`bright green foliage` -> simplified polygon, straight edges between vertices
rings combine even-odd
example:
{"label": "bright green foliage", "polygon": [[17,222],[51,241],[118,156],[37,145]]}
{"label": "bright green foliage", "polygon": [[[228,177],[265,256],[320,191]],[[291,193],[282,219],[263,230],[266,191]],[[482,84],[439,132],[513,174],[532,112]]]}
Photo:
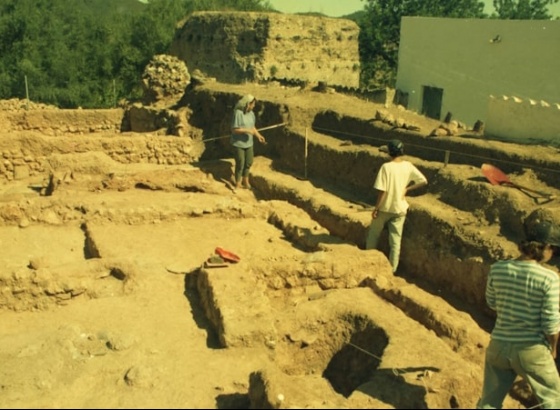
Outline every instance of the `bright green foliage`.
{"label": "bright green foliage", "polygon": [[[396,80],[401,17],[408,16],[442,17],[455,18],[488,18],[483,12],[485,4],[477,0],[365,0],[366,4],[364,12],[355,17],[361,29],[359,41],[361,66],[361,85],[370,88],[394,87]],[[558,2],[560,0],[493,0],[496,12],[490,17],[504,19],[551,19],[547,6]]]}
{"label": "bright green foliage", "polygon": [[56,105],[63,108],[97,108],[112,107],[120,99],[134,100],[140,96],[140,78],[146,65],[154,55],[165,53],[170,45],[178,22],[186,17],[190,12],[198,10],[272,10],[268,1],[256,0],[151,0],[146,4],[133,0],[0,0],[0,99],[26,98],[25,80],[27,80],[30,100]]}
{"label": "bright green foliage", "polygon": [[548,10],[548,5],[556,4],[560,0],[493,0],[493,4],[496,11],[496,14],[492,16],[502,19],[551,19],[552,17]]}
{"label": "bright green foliage", "polygon": [[[149,0],[146,4],[136,0],[0,0],[0,99],[26,97],[26,79],[31,100],[56,105],[63,108],[94,108],[113,107],[119,99],[135,100],[141,96],[141,75],[146,65],[154,55],[166,53],[179,23],[193,11],[206,10],[273,11],[268,0]],[[352,16],[360,26],[359,42],[361,66],[361,85],[371,88],[394,86],[396,78],[401,16],[422,16],[472,18],[483,18],[483,3],[477,0],[364,0],[364,10]],[[560,0],[493,0],[497,12],[492,17],[515,19],[548,19],[547,6]]]}
{"label": "bright green foliage", "polygon": [[115,100],[111,85],[114,72],[110,51],[115,45],[115,26],[111,26],[109,17],[101,19],[87,0],[3,0],[0,4],[0,81],[0,98],[25,97],[25,79],[27,79],[30,99],[65,107],[92,107],[109,106]]}
{"label": "bright green foliage", "polygon": [[397,69],[401,17],[408,16],[469,18],[483,18],[484,4],[476,0],[366,0],[365,12],[359,17],[360,33],[359,39],[360,57],[362,66],[361,77],[361,85],[368,88],[381,88],[387,86],[394,87]]}
{"label": "bright green foliage", "polygon": [[190,4],[190,11],[204,10],[209,11],[271,11],[272,7],[268,1],[256,0],[192,0],[186,2]]}

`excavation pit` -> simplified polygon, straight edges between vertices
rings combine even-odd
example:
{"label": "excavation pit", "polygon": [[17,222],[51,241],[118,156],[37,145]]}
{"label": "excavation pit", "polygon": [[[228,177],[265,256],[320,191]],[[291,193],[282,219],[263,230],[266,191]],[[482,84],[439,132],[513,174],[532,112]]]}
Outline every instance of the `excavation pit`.
{"label": "excavation pit", "polygon": [[[10,135],[2,141],[3,163],[0,174],[5,181],[0,209],[4,267],[2,278],[12,278],[16,266],[40,268],[44,253],[66,287],[92,264],[100,264],[97,281],[116,285],[101,298],[74,297],[55,305],[31,304],[16,312],[3,308],[0,345],[6,370],[0,376],[5,402],[11,407],[42,407],[46,401],[60,407],[202,407],[227,406],[225,398],[250,398],[252,408],[266,402],[269,407],[441,408],[474,406],[480,392],[483,356],[492,319],[484,310],[483,287],[491,262],[515,255],[523,219],[538,206],[528,197],[507,187],[494,187],[480,179],[480,170],[473,158],[488,156],[519,163],[507,171],[526,185],[555,192],[558,179],[537,170],[539,165],[556,170],[555,153],[544,147],[523,147],[467,137],[429,138],[417,131],[401,131],[370,121],[376,109],[365,101],[268,85],[214,85],[196,90],[182,102],[199,108],[184,137],[142,133],[58,134],[49,138],[37,123],[50,117],[48,110],[40,116],[13,117],[20,130],[7,125]],[[410,198],[411,207],[404,234],[401,272],[394,277],[383,252],[363,250],[363,237],[372,216],[357,201],[368,203],[376,168],[388,158],[362,136],[384,139],[400,136],[411,149],[408,157],[428,175],[428,190]],[[230,191],[222,180],[231,177],[232,163],[226,139],[205,144],[202,139],[224,135],[230,121],[204,118],[205,113],[228,119],[232,104],[247,91],[257,96],[262,126],[289,119],[290,124],[267,132],[267,146],[258,146],[250,181],[255,189]],[[45,332],[46,327],[56,333],[61,322],[95,335],[118,329],[139,342],[129,349],[73,360]],[[191,286],[200,286],[201,309],[216,330],[220,350],[208,345],[208,331],[200,326],[185,295],[185,273],[198,270],[218,245],[241,256],[240,264],[204,271]],[[27,189],[48,179],[47,164],[62,178],[49,197]],[[29,166],[29,180],[13,179],[12,165],[22,160]],[[129,368],[142,369],[139,385],[119,384]],[[442,149],[451,150],[451,163],[442,164]],[[2,293],[21,294],[21,288],[2,286]],[[363,356],[355,346],[364,347],[380,359]],[[337,116],[317,113],[332,104]],[[359,135],[348,145],[343,131]],[[554,212],[558,204],[553,202],[542,206]],[[44,296],[28,292],[35,303]],[[509,397],[504,406],[520,406]],[[430,284],[425,290],[414,277]],[[59,111],[55,118],[72,118]],[[201,146],[208,148],[199,159]],[[83,120],[88,110],[79,110]]]}

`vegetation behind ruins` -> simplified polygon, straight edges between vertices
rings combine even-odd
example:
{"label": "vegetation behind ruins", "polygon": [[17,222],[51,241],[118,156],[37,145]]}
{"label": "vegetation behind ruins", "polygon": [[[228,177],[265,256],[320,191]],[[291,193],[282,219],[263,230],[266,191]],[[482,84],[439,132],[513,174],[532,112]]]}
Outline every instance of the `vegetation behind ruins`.
{"label": "vegetation behind ruins", "polygon": [[[63,108],[107,108],[116,106],[121,99],[136,100],[141,96],[141,74],[154,55],[166,53],[173,37],[177,23],[191,12],[204,10],[241,11],[275,11],[267,0],[151,0],[145,4],[137,0],[0,0],[0,99],[25,98]],[[471,18],[550,19],[546,6],[560,0],[494,0],[495,13],[489,17],[483,13],[483,4],[476,0],[364,0],[364,10],[345,17],[356,21],[360,27],[359,43],[361,66],[361,86],[371,89],[394,86],[397,71],[400,17],[407,15]]]}

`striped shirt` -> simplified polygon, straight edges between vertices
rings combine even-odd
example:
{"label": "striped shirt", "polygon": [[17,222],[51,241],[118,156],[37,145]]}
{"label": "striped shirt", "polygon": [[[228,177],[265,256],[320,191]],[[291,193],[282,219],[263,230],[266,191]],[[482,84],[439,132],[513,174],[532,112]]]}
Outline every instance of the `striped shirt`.
{"label": "striped shirt", "polygon": [[546,342],[545,335],[551,335],[557,333],[560,327],[560,280],[557,273],[531,261],[508,260],[494,263],[491,268],[488,278],[486,289],[486,298],[488,306],[497,312],[497,319],[491,336],[493,339],[514,342]]}

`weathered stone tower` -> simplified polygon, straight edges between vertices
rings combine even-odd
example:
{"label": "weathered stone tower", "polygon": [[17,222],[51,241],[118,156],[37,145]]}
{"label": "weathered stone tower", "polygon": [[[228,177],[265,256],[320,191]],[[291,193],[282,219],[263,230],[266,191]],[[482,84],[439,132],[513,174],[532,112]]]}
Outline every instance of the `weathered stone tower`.
{"label": "weathered stone tower", "polygon": [[358,88],[360,69],[358,43],[359,26],[351,20],[322,17],[249,12],[196,12],[188,16],[182,25],[178,28],[171,46],[169,53],[185,61],[190,71],[198,69],[221,82],[240,83],[247,81],[294,80],[312,83],[324,82],[328,84],[353,88]]}

